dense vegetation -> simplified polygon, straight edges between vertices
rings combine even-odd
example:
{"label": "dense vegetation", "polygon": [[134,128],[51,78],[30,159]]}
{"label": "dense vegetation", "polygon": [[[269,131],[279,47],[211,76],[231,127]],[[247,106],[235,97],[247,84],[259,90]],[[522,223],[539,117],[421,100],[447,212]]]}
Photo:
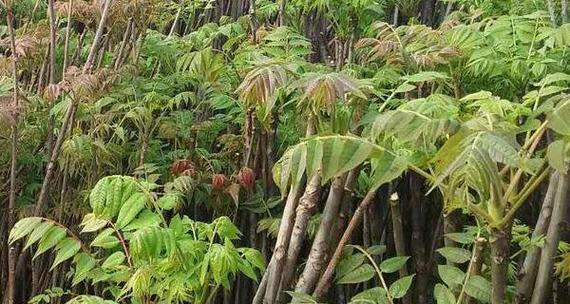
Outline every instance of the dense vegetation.
{"label": "dense vegetation", "polygon": [[566,303],[570,295],[570,172],[570,29],[567,0],[193,0],[0,0],[0,148],[1,256],[0,293],[5,304],[28,303],[419,303]]}

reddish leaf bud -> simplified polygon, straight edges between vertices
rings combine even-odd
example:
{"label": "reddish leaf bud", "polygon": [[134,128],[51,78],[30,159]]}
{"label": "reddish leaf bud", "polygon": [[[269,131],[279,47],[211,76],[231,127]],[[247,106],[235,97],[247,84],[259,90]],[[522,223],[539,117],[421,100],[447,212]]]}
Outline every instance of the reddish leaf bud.
{"label": "reddish leaf bud", "polygon": [[223,174],[214,174],[212,177],[212,183],[213,189],[217,191],[221,191],[224,189],[227,182],[227,179],[225,175]]}
{"label": "reddish leaf bud", "polygon": [[252,189],[255,183],[255,174],[253,170],[247,167],[243,167],[239,172],[237,176],[238,181],[243,188],[250,190]]}

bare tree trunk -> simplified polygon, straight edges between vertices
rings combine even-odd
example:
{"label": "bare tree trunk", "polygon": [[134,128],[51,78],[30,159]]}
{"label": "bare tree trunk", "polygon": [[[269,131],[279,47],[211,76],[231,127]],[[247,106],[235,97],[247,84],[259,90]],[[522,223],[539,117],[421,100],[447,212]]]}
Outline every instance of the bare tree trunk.
{"label": "bare tree trunk", "polygon": [[544,299],[548,298],[552,281],[552,272],[559,242],[561,238],[562,225],[567,214],[569,202],[568,198],[568,186],[570,182],[570,174],[560,172],[560,174],[552,216],[546,237],[545,244],[542,249],[537,276],[530,304],[537,304],[544,303]]}
{"label": "bare tree trunk", "polygon": [[[302,183],[294,187],[293,187],[288,195],[286,204],[284,209],[278,234],[271,261],[266,271],[267,273],[267,281],[265,291],[263,303],[272,303],[278,290],[281,276],[280,276],[284,266],[286,255],[286,250],[288,247],[294,222],[295,210],[303,190]],[[259,287],[257,292],[259,294],[262,289]],[[258,298],[257,293],[255,297]]]}
{"label": "bare tree trunk", "polygon": [[564,24],[567,22],[567,18],[568,4],[567,0],[561,0],[561,16],[562,24]]}
{"label": "bare tree trunk", "polygon": [[[526,303],[529,301],[535,281],[538,268],[541,249],[539,248],[534,248],[529,251],[526,256],[520,271],[517,286],[517,293],[514,302],[519,304]],[[552,209],[558,185],[559,178],[559,174],[556,172],[551,175],[548,188],[543,201],[540,214],[531,237],[535,238],[547,233],[548,228],[552,214]]]}
{"label": "bare tree trunk", "polygon": [[122,58],[124,54],[125,49],[128,42],[131,34],[133,30],[133,25],[134,21],[133,17],[130,17],[128,23],[127,22],[127,27],[120,45],[116,56],[114,60],[113,67],[115,71],[119,68],[122,63]]}
{"label": "bare tree trunk", "polygon": [[69,0],[69,8],[67,16],[66,32],[64,49],[64,53],[62,71],[62,78],[65,79],[65,74],[68,64],[68,60],[69,44],[71,25],[71,17],[73,4],[73,0]]}
{"label": "bare tree trunk", "polygon": [[[59,155],[59,151],[65,137],[66,131],[68,126],[77,106],[75,101],[72,101],[67,111],[59,134],[55,144],[51,152],[50,158],[46,167],[46,171],[43,182],[35,209],[35,214],[40,215],[49,193],[50,186],[55,167],[55,163]],[[109,8],[112,0],[106,0],[100,22],[86,62],[83,68],[83,73],[89,73],[94,63],[98,49],[109,13]]]}
{"label": "bare tree trunk", "polygon": [[170,29],[169,33],[167,37],[171,37],[176,29],[179,22],[180,16],[182,11],[184,7],[185,2],[184,0],[180,0],[179,3],[179,7],[177,11],[177,13]]}
{"label": "bare tree trunk", "polygon": [[369,205],[369,204],[373,202],[376,195],[376,188],[368,191],[364,199],[363,199],[354,213],[344,233],[337,246],[333,255],[317,285],[317,286],[313,294],[316,298],[322,298],[329,289],[334,270],[341,257],[343,249],[350,239],[354,230],[361,220],[363,214]]}
{"label": "bare tree trunk", "polygon": [[83,72],[86,73],[90,72],[95,62],[97,53],[100,46],[103,35],[103,31],[104,31],[109,14],[109,9],[113,0],[107,0],[105,3],[96,33],[92,44],[85,64],[83,68]]}
{"label": "bare tree trunk", "polygon": [[[54,0],[48,0],[48,11],[50,27],[49,59],[49,68],[48,72],[49,82],[50,85],[54,85],[56,83],[55,79],[55,75],[56,41],[56,18],[54,8]],[[51,151],[53,143],[53,136],[54,120],[52,115],[49,115],[53,106],[54,100],[50,99],[49,98],[47,111],[48,115],[47,136],[47,151]]]}
{"label": "bare tree trunk", "polygon": [[310,216],[311,216],[316,208],[321,196],[320,174],[316,173],[307,185],[304,193],[300,200],[295,220],[295,224],[292,233],[287,252],[287,257],[281,280],[281,285],[278,291],[277,300],[282,303],[286,300],[282,292],[288,290],[291,286],[295,273],[298,257],[302,247],[307,232],[307,228]]}
{"label": "bare tree trunk", "polygon": [[423,181],[420,176],[411,173],[409,177],[408,191],[411,191],[411,218],[412,224],[411,245],[411,249],[413,257],[416,274],[415,291],[415,303],[426,303],[428,300],[428,287],[431,273],[431,269],[427,268],[428,264],[427,257],[427,247],[425,238],[427,210],[423,208],[425,205],[422,199]]}
{"label": "bare tree trunk", "polygon": [[309,294],[312,292],[317,281],[322,272],[324,266],[326,265],[329,248],[331,232],[337,220],[344,192],[344,188],[348,173],[335,177],[333,182],[321,217],[321,221],[310,251],[304,270],[297,284],[295,291]]}
{"label": "bare tree trunk", "polygon": [[554,5],[552,1],[553,0],[546,0],[547,6],[548,11],[551,22],[555,25],[556,25],[556,17],[554,9]]}
{"label": "bare tree trunk", "polygon": [[[12,102],[14,107],[13,120],[11,128],[11,154],[10,177],[9,203],[8,208],[8,230],[14,226],[16,218],[15,216],[16,200],[16,176],[17,154],[17,146],[18,134],[17,130],[18,112],[18,88],[17,65],[17,55],[13,25],[13,13],[10,1],[5,0],[6,12],[6,17],[8,32],[10,40],[12,63],[12,77],[13,83]],[[14,244],[5,246],[8,248],[8,274],[6,290],[6,303],[11,304],[15,303],[15,272],[17,256],[16,248]]]}
{"label": "bare tree trunk", "polygon": [[281,0],[279,5],[278,20],[278,26],[284,26],[286,21],[285,18],[285,13],[287,2],[287,0]]}
{"label": "bare tree trunk", "polygon": [[[482,269],[483,263],[483,254],[487,241],[485,238],[479,238],[475,241],[474,248],[474,253],[471,260],[471,265],[469,273],[469,276],[472,277],[480,274]],[[473,304],[477,303],[476,299],[466,296],[466,304]],[[462,302],[457,302],[460,303]]]}
{"label": "bare tree trunk", "polygon": [[[405,237],[403,227],[403,220],[401,212],[401,205],[397,193],[394,193],[390,198],[390,206],[392,219],[393,229],[393,236],[396,253],[397,256],[406,256]],[[408,275],[408,271],[405,265],[399,271],[400,279]],[[405,296],[401,301],[406,304],[411,302],[410,296]]]}
{"label": "bare tree trunk", "polygon": [[492,281],[491,300],[491,304],[505,304],[505,299],[507,283],[507,276],[509,260],[509,238],[506,231],[497,229],[492,229],[490,232],[491,260],[491,277]]}

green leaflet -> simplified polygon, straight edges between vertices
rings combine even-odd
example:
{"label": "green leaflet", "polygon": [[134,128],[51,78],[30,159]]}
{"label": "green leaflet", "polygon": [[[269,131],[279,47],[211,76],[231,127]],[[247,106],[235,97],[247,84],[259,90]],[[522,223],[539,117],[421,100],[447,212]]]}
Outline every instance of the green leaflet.
{"label": "green leaflet", "polygon": [[441,254],[444,257],[450,262],[455,263],[460,263],[458,264],[464,263],[470,260],[471,258],[471,252],[467,250],[462,248],[452,247],[445,247],[437,250],[437,252]]}
{"label": "green leaflet", "polygon": [[131,196],[128,200],[124,202],[118,214],[117,219],[115,224],[117,229],[121,229],[127,225],[138,215],[140,211],[144,209],[147,203],[147,197],[145,193],[137,192]]}
{"label": "green leaflet", "polygon": [[491,291],[492,287],[489,281],[484,278],[480,276],[476,275],[469,278],[466,284],[465,288],[465,292],[470,296],[478,300],[483,303],[489,303],[491,298]]}
{"label": "green leaflet", "polygon": [[379,266],[380,270],[384,273],[392,273],[397,271],[401,269],[406,263],[410,257],[406,256],[401,256],[403,257],[395,257],[384,260]]}
{"label": "green leaflet", "polygon": [[438,272],[441,278],[446,284],[446,285],[450,287],[458,285],[462,285],[465,278],[465,273],[457,267],[448,265],[438,265]]}
{"label": "green leaflet", "polygon": [[102,269],[111,269],[117,266],[122,264],[126,258],[124,253],[121,251],[117,251],[107,257],[101,266]]}
{"label": "green leaflet", "polygon": [[50,221],[44,221],[39,224],[31,233],[28,238],[28,239],[24,248],[24,250],[28,248],[33,244],[42,238],[47,231],[53,226],[54,226],[54,223]]}
{"label": "green leaflet", "polygon": [[401,278],[396,281],[389,287],[389,291],[391,296],[396,299],[404,297],[409,289],[412,283],[415,274],[413,274]]}
{"label": "green leaflet", "polygon": [[376,273],[372,265],[366,264],[362,264],[353,270],[349,272],[337,280],[337,284],[351,284],[363,282],[367,281],[374,277]]}
{"label": "green leaflet", "polygon": [[376,179],[377,184],[386,182],[396,177],[405,169],[403,159],[397,157],[392,153],[377,145],[362,138],[342,135],[330,135],[314,137],[289,148],[273,168],[273,176],[282,193],[286,193],[290,185],[296,186],[305,172],[309,177],[321,170],[321,183],[325,184],[334,176],[349,171],[370,158],[380,164]]}
{"label": "green leaflet", "polygon": [[34,253],[33,259],[34,259],[41,254],[55,246],[59,243],[59,241],[66,237],[66,230],[60,227],[56,226],[52,226],[42,237],[38,244],[38,247],[35,254]]}
{"label": "green leaflet", "polygon": [[56,255],[53,263],[50,269],[51,272],[54,268],[58,265],[68,259],[76,255],[79,251],[81,247],[81,243],[74,239],[69,238],[65,238],[58,243],[56,247]]}
{"label": "green leaflet", "polygon": [[22,219],[16,223],[10,232],[9,239],[10,244],[22,238],[27,235],[40,225],[42,218],[38,217],[31,217]]}
{"label": "green leaflet", "polygon": [[434,296],[436,300],[437,304],[454,304],[456,303],[456,299],[454,295],[445,285],[439,283],[435,285],[434,290]]}

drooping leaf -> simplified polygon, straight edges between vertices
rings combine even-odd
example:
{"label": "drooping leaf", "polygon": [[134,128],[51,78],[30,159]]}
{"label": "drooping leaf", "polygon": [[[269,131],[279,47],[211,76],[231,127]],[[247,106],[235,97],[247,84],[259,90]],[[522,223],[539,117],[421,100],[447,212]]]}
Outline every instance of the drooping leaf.
{"label": "drooping leaf", "polygon": [[43,253],[57,245],[61,240],[65,238],[67,234],[65,229],[57,226],[53,226],[44,234],[38,244],[38,247],[35,254],[34,254],[33,258],[35,258]]}
{"label": "drooping leaf", "polygon": [[144,209],[147,203],[147,195],[141,192],[137,192],[130,197],[121,207],[117,217],[116,224],[117,229],[122,229],[127,225],[138,215],[140,211]]}
{"label": "drooping leaf", "polygon": [[375,270],[371,265],[367,264],[363,264],[358,267],[337,280],[337,284],[353,284],[367,281],[371,279],[375,274]]}
{"label": "drooping leaf", "polygon": [[465,289],[465,293],[483,303],[489,303],[491,298],[491,291],[492,287],[489,281],[481,276],[476,275],[469,278],[466,284]]}
{"label": "drooping leaf", "polygon": [[107,257],[101,266],[101,268],[106,269],[111,269],[122,264],[125,260],[126,258],[125,254],[121,251],[117,251]]}
{"label": "drooping leaf", "polygon": [[76,255],[79,251],[81,247],[81,243],[75,239],[69,238],[65,238],[58,243],[56,249],[56,255],[53,263],[50,269],[50,271],[54,269],[59,264]]}
{"label": "drooping leaf", "polygon": [[434,296],[437,303],[438,304],[456,304],[456,300],[455,295],[444,285],[439,283],[435,285],[434,290]]}
{"label": "drooping leaf", "polygon": [[471,252],[465,249],[456,247],[444,247],[437,250],[438,254],[439,253],[444,257],[450,262],[455,263],[460,263],[458,264],[464,263],[470,260],[471,258]]}
{"label": "drooping leaf", "polygon": [[384,260],[379,266],[380,270],[384,273],[392,273],[400,270],[406,263],[410,257],[406,256],[402,256],[400,257],[394,257]]}
{"label": "drooping leaf", "polygon": [[24,237],[30,233],[39,226],[43,219],[39,217],[28,217],[30,218],[25,218],[18,221],[10,231],[9,240],[10,244]]}
{"label": "drooping leaf", "polygon": [[391,296],[396,299],[404,297],[409,289],[412,283],[415,274],[413,274],[401,278],[396,281],[391,285],[390,284],[389,291]]}
{"label": "drooping leaf", "polygon": [[450,287],[458,285],[462,285],[465,278],[465,273],[460,269],[454,266],[448,265],[438,265],[438,272],[440,277],[446,284],[446,285]]}
{"label": "drooping leaf", "polygon": [[386,292],[383,288],[379,287],[375,287],[370,289],[365,290],[352,297],[349,303],[352,304],[385,304],[389,303]]}

